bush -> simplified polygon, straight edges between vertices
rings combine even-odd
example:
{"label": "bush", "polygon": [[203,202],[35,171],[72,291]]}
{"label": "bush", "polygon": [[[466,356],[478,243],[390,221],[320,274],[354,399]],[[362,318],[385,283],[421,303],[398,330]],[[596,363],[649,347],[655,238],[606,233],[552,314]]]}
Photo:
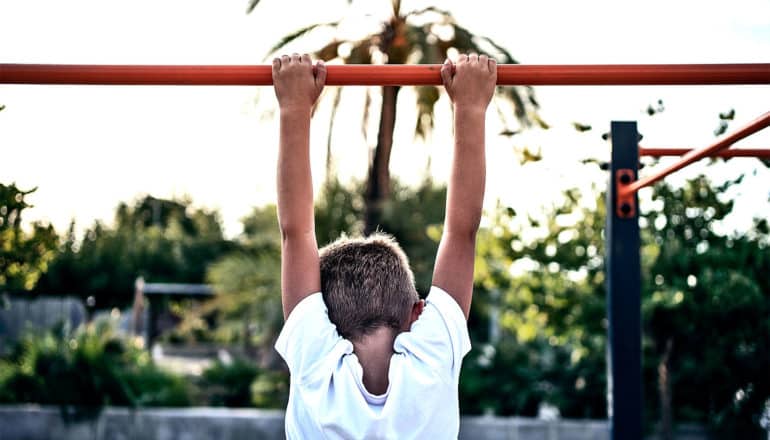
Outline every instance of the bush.
{"label": "bush", "polygon": [[161,370],[151,362],[149,353],[117,337],[107,321],[83,327],[70,335],[61,328],[42,333],[28,333],[12,350],[10,356],[0,361],[0,403],[32,403],[60,405],[66,407],[99,407],[107,405],[128,406],[185,406],[190,404],[190,391],[183,379]]}
{"label": "bush", "polygon": [[281,372],[261,369],[249,362],[242,360],[236,360],[228,364],[218,362],[203,372],[200,387],[204,395],[205,404],[213,406],[243,407],[254,406],[261,408],[285,408],[288,397],[288,374]]}

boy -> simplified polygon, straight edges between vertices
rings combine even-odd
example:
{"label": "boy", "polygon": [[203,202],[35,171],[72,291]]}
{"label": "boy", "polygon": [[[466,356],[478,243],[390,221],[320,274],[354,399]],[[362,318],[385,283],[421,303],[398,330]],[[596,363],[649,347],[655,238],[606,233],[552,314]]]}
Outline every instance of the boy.
{"label": "boy", "polygon": [[292,379],[286,416],[286,434],[289,439],[456,438],[459,430],[458,383],[462,359],[470,348],[466,322],[471,302],[476,233],[479,225],[485,182],[485,113],[496,85],[496,62],[484,55],[461,55],[456,65],[447,60],[441,70],[441,77],[454,106],[455,145],[448,191],[445,224],[435,264],[432,287],[425,301],[419,300],[406,256],[392,239],[380,233],[364,239],[341,239],[318,252],[314,228],[313,200],[309,156],[310,111],[325,84],[326,67],[320,62],[313,66],[308,55],[295,55],[273,59],[273,81],[280,108],[280,149],[278,161],[278,214],[282,237],[282,299],[285,324],[275,346],[288,365]]}

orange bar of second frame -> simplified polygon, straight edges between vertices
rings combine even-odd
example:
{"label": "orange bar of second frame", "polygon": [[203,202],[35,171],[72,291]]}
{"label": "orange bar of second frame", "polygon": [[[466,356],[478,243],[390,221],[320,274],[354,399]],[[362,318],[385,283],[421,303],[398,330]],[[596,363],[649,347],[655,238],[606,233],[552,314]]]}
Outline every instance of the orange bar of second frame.
{"label": "orange bar of second frame", "polygon": [[693,150],[682,156],[680,160],[675,163],[663,168],[652,174],[636,181],[626,186],[622,186],[618,188],[620,197],[634,193],[640,189],[653,184],[673,173],[705,157],[711,156],[730,147],[734,143],[770,125],[770,112],[766,112],[758,118],[719,141],[707,147],[701,149]]}

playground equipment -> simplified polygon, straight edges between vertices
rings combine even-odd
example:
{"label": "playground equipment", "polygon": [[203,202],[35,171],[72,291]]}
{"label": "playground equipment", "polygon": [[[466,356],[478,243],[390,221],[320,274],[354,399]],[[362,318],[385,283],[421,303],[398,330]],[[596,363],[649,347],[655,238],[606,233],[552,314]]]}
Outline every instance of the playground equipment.
{"label": "playground equipment", "polygon": [[[607,201],[606,245],[607,303],[609,348],[608,369],[608,410],[612,440],[642,440],[641,318],[639,232],[637,191],[705,157],[770,157],[770,148],[728,149],[736,142],[770,125],[770,111],[712,145],[699,149],[665,148],[643,148],[639,146],[636,121],[612,121],[611,128],[612,153]],[[751,64],[589,65],[498,65],[498,85],[715,85],[770,84],[770,63]],[[0,84],[164,85],[272,85],[271,66],[163,66],[89,65],[0,64]],[[441,85],[440,65],[328,65],[327,85]],[[639,179],[639,156],[668,156],[682,156],[678,161]]]}

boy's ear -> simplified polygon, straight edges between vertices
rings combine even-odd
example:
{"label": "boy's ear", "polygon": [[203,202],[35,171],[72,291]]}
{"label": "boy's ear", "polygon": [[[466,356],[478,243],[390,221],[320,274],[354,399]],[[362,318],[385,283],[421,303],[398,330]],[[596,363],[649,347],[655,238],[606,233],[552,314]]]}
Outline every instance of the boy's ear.
{"label": "boy's ear", "polygon": [[410,321],[409,323],[410,325],[416,321],[424,310],[425,302],[425,301],[421,299],[415,303],[414,304],[411,311],[410,317]]}

